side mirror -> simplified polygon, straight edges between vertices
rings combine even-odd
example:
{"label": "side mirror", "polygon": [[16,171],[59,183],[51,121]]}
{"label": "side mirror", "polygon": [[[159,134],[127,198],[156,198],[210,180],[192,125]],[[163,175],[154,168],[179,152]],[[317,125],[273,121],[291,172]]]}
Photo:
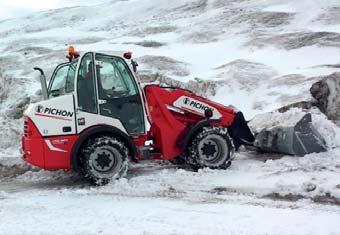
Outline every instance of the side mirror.
{"label": "side mirror", "polygon": [[41,68],[37,67],[34,67],[33,69],[40,72],[40,79],[42,91],[43,99],[46,100],[48,99],[47,85],[46,78],[44,72]]}
{"label": "side mirror", "polygon": [[136,72],[137,72],[138,63],[136,61],[132,60],[131,59],[131,64],[133,68],[133,71]]}

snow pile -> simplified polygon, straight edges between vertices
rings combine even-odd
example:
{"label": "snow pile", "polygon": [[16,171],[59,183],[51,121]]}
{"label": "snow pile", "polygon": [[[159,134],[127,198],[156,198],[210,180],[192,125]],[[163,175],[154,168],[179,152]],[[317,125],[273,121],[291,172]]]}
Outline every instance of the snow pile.
{"label": "snow pile", "polygon": [[0,129],[1,127],[0,137],[1,141],[0,142],[0,156],[3,157],[14,156],[18,156],[19,147],[20,145],[20,140],[19,142],[22,133],[18,127],[22,126],[23,125],[23,121],[22,120],[18,120],[14,121],[7,118],[0,117]]}
{"label": "snow pile", "polygon": [[[198,203],[205,202],[222,202],[234,197],[243,196],[279,200],[297,201],[301,199],[307,199],[317,202],[328,202],[334,204],[340,203],[340,193],[338,175],[334,173],[340,170],[339,147],[326,153],[312,154],[303,157],[281,156],[258,154],[246,152],[237,153],[232,165],[228,170],[216,170],[204,169],[194,172],[189,169],[179,169],[169,163],[163,162],[146,161],[138,164],[131,164],[127,177],[111,183],[102,187],[96,187],[90,186],[74,173],[66,173],[62,171],[53,172],[43,171],[29,171],[11,181],[18,190],[22,187],[26,190],[31,188],[48,187],[52,189],[56,187],[65,187],[67,195],[109,195],[123,197],[164,198],[172,198],[178,200],[184,200]],[[7,191],[6,187],[1,189]]]}

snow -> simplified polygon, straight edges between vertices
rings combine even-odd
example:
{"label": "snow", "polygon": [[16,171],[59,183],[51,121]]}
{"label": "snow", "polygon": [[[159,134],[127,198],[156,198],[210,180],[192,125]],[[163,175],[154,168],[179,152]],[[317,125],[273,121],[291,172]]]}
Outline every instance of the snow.
{"label": "snow", "polygon": [[[88,186],[72,173],[38,171],[40,172],[27,172],[19,177],[2,182],[0,197],[1,232],[5,234],[22,234],[26,233],[43,234],[47,233],[86,234],[153,234],[336,234],[340,232],[338,224],[340,213],[339,207],[335,204],[324,205],[311,202],[329,193],[329,198],[340,194],[339,184],[337,175],[330,173],[340,167],[340,159],[336,157],[331,158],[325,154],[314,154],[303,158],[287,157],[263,162],[263,156],[257,155],[250,156],[246,153],[239,153],[229,171],[203,169],[196,173],[186,169],[179,169],[167,163],[148,162],[132,165],[127,179],[122,179],[102,187],[94,187]],[[316,190],[308,192],[309,185],[315,186]],[[275,193],[282,195],[283,199],[275,198]],[[294,196],[301,199],[295,201]],[[324,160],[320,166],[320,159]],[[338,150],[333,155],[339,154]]]}
{"label": "snow", "polygon": [[[312,110],[313,124],[326,140],[328,149],[325,153],[311,154],[301,158],[271,154],[261,154],[241,149],[227,171],[203,169],[195,173],[185,166],[174,166],[167,162],[143,162],[131,165],[127,178],[121,179],[103,187],[92,187],[72,172],[48,172],[27,165],[21,160],[19,151],[22,120],[12,118],[11,114],[20,100],[29,97],[31,102],[39,100],[39,84],[36,73],[31,68],[35,66],[43,67],[47,75],[51,74],[56,64],[63,62],[67,45],[74,44],[80,52],[97,50],[109,52],[119,50],[133,51],[133,56],[149,63],[140,63],[140,68],[165,75],[171,80],[187,82],[197,78],[218,83],[217,90],[209,98],[225,105],[231,104],[241,110],[255,131],[280,125],[293,126],[306,112],[294,108],[282,114],[273,110],[295,102],[312,100],[308,88],[322,76],[339,71],[340,49],[337,37],[340,31],[339,2],[335,0],[313,1],[273,0],[251,1],[204,1],[131,0],[127,1],[90,2],[72,1],[69,8],[38,12],[23,18],[0,21],[0,86],[0,215],[0,234],[186,234],[333,234],[340,234],[340,181],[340,128],[315,109]],[[152,41],[162,45],[158,47],[142,46],[144,41]]]}
{"label": "snow", "polygon": [[264,8],[263,11],[276,12],[282,12],[293,13],[297,12],[297,11],[294,6],[292,6],[288,4],[281,4],[277,5],[274,5]]}
{"label": "snow", "polygon": [[[151,199],[145,198],[123,198],[112,195],[85,195],[81,194],[71,195],[64,192],[53,191],[43,194],[30,194],[20,202],[6,200],[5,212],[7,213],[4,222],[9,228],[13,228],[18,234],[25,233],[44,234],[47,230],[52,234],[60,233],[65,234],[168,234],[229,234],[233,235],[248,234],[300,234],[299,231],[304,230],[308,234],[330,234],[337,231],[338,216],[331,208],[325,211],[321,209],[310,210],[306,209],[298,210],[287,208],[264,208],[256,206],[242,205],[237,205],[230,203],[218,203],[214,204],[206,203],[195,203],[166,199],[155,198]],[[24,213],[17,214],[10,211],[11,207],[24,211]],[[23,226],[17,227],[15,221],[21,221]],[[178,208],[185,208],[178,217]],[[31,226],[39,221],[39,226]],[[324,226],[320,226],[320,222],[325,222]],[[268,221],[274,222],[269,225]],[[64,215],[67,210],[67,216]]]}

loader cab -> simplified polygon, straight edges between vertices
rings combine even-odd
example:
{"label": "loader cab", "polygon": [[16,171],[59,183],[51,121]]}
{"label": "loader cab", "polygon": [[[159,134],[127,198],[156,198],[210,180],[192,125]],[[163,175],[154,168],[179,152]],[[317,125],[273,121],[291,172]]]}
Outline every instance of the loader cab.
{"label": "loader cab", "polygon": [[53,74],[48,87],[48,95],[49,99],[72,93],[74,97],[74,101],[76,116],[76,123],[78,132],[97,124],[109,124],[118,127],[122,126],[129,135],[136,136],[146,133],[146,115],[142,93],[130,68],[122,56],[109,55],[91,52],[87,52],[75,61],[58,65]]}

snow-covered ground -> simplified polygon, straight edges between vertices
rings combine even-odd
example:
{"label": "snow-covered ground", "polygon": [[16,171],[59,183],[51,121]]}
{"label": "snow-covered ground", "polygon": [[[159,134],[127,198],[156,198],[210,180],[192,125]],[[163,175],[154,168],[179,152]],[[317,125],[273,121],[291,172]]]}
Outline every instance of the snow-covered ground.
{"label": "snow-covered ground", "polygon": [[71,173],[57,172],[28,172],[15,178],[7,178],[1,182],[0,205],[0,231],[4,234],[131,234],[230,234],[234,235],[245,234],[339,234],[340,202],[334,198],[340,194],[339,176],[331,172],[340,170],[340,159],[336,157],[331,158],[326,154],[315,154],[302,158],[275,156],[277,160],[267,160],[274,157],[248,153],[239,153],[230,169],[226,171],[216,171],[205,169],[195,173],[184,167],[177,168],[169,163],[155,162],[147,162],[132,166],[127,177],[103,187],[91,187]]}
{"label": "snow-covered ground", "polygon": [[41,171],[26,165],[20,158],[19,150],[22,122],[20,113],[28,102],[39,100],[39,82],[31,67],[38,66],[44,68],[47,74],[51,73],[56,64],[64,61],[67,45],[73,44],[82,52],[87,50],[104,51],[131,50],[140,62],[140,69],[143,74],[160,74],[172,81],[188,82],[197,78],[217,83],[213,92],[206,94],[212,99],[226,105],[231,104],[242,110],[247,119],[254,118],[251,124],[254,130],[272,125],[289,125],[304,114],[300,110],[294,109],[285,114],[273,113],[262,116],[255,116],[298,101],[312,100],[308,88],[321,77],[340,70],[340,3],[336,0],[264,0],[260,1],[214,0],[183,0],[179,1],[155,0],[114,0],[92,6],[83,6],[39,12],[23,18],[0,21],[0,234],[233,234],[340,234],[340,129],[317,111],[313,112],[314,124],[327,141],[329,151],[325,153],[311,154],[301,158],[268,154],[260,154],[242,149],[236,156],[230,169],[223,171],[204,170],[193,172],[184,166],[177,167],[165,162],[146,162],[132,166],[127,177],[104,187],[90,187],[73,173]]}

